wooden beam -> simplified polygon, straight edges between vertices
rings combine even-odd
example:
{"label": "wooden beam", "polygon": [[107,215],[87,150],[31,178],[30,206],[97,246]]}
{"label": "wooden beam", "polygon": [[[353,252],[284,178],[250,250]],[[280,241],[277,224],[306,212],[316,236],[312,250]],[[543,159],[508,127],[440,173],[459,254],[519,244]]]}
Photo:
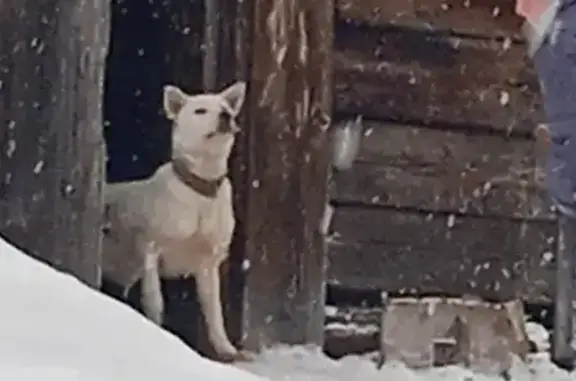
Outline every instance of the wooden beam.
{"label": "wooden beam", "polygon": [[335,187],[331,198],[336,201],[361,202],[371,205],[386,205],[396,207],[416,207],[429,210],[492,216],[530,218],[553,218],[547,196],[542,186],[543,171],[535,140],[511,139],[500,136],[474,135],[463,133],[442,131],[413,126],[382,124],[365,122],[366,131],[362,143],[362,148],[352,170],[334,174]]}
{"label": "wooden beam", "polygon": [[387,208],[369,208],[338,207],[334,219],[334,231],[337,235],[336,241],[330,246],[328,282],[346,287],[361,289],[373,288],[382,289],[392,293],[409,294],[461,295],[470,294],[498,301],[521,297],[531,302],[550,301],[554,291],[554,264],[552,258],[557,232],[556,221],[539,221],[507,220],[487,218],[459,217],[448,214],[437,214]]}
{"label": "wooden beam", "polygon": [[[182,2],[175,0],[169,0],[167,5],[158,3],[153,6],[161,12],[160,8],[164,8],[163,17],[167,17],[162,22],[167,30],[163,43],[168,75],[167,82],[174,83],[191,93],[199,93],[204,91],[203,85],[204,55],[203,44],[205,44],[205,10],[204,1],[190,1]],[[136,1],[133,6],[139,6]]]}
{"label": "wooden beam", "polygon": [[324,239],[319,229],[327,196],[327,170],[329,161],[327,131],[330,123],[332,94],[331,71],[334,5],[331,0],[316,1],[252,0],[251,5],[253,35],[247,42],[251,47],[250,91],[247,109],[248,119],[246,140],[242,149],[247,173],[244,191],[246,195],[245,213],[238,213],[239,222],[245,242],[244,249],[247,271],[246,275],[244,327],[247,347],[254,349],[277,343],[322,343],[323,330],[325,254]]}
{"label": "wooden beam", "polygon": [[453,31],[457,33],[466,33],[488,38],[499,37],[511,37],[519,39],[521,20],[514,12],[515,4],[513,0],[472,0],[468,1],[456,0],[417,0],[395,1],[367,0],[337,0],[338,16],[344,19],[366,22],[372,25],[384,25],[388,24],[423,27],[432,30]]}
{"label": "wooden beam", "polygon": [[339,20],[336,29],[336,50],[334,54],[336,103],[335,110],[361,114],[373,119],[394,120],[400,123],[417,120],[423,124],[434,123],[448,123],[464,125],[504,135],[529,135],[542,117],[538,84],[524,57],[524,46],[516,44],[507,45],[503,42],[446,36],[428,30],[402,27],[370,28]]}
{"label": "wooden beam", "polygon": [[96,0],[82,1],[49,1],[27,2],[8,0],[0,3],[0,68],[0,113],[4,127],[0,139],[0,146],[3,154],[0,166],[0,231],[6,239],[33,256],[74,275],[91,286],[98,287],[100,283],[100,261],[102,194],[102,181],[105,168],[101,118],[103,70],[108,44],[109,16],[109,2]]}

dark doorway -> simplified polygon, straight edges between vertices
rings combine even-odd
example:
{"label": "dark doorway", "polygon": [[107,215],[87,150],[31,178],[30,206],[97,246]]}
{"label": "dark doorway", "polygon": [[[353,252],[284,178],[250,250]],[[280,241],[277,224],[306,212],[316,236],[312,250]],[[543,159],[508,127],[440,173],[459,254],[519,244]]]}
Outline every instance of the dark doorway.
{"label": "dark doorway", "polygon": [[203,3],[197,0],[181,2],[174,0],[113,0],[112,5],[112,26],[105,84],[104,118],[105,122],[105,135],[109,159],[107,163],[108,181],[114,182],[142,178],[151,175],[161,163],[165,162],[170,156],[170,127],[163,114],[161,104],[163,86],[172,82],[190,92],[200,91],[202,83],[202,59],[201,52]]}

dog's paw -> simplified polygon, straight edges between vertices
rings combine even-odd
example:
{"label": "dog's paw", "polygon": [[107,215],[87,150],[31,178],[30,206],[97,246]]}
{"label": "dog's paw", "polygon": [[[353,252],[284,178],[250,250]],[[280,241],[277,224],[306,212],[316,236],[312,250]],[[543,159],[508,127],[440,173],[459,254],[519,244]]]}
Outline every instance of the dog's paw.
{"label": "dog's paw", "polygon": [[250,362],[255,361],[255,355],[247,351],[243,350],[239,350],[234,357],[234,361],[237,362]]}
{"label": "dog's paw", "polygon": [[216,360],[224,363],[243,362],[251,362],[255,360],[254,355],[244,350],[239,350],[233,353],[220,353],[216,355]]}

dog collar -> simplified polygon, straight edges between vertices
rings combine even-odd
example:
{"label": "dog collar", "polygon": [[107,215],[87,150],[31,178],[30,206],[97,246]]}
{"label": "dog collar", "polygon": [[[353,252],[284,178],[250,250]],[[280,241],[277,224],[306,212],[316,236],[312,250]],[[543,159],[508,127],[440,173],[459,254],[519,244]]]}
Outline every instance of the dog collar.
{"label": "dog collar", "polygon": [[226,174],[216,179],[210,180],[205,179],[192,172],[184,161],[180,159],[172,159],[172,169],[178,179],[187,186],[198,193],[209,198],[216,198],[219,189],[226,177]]}

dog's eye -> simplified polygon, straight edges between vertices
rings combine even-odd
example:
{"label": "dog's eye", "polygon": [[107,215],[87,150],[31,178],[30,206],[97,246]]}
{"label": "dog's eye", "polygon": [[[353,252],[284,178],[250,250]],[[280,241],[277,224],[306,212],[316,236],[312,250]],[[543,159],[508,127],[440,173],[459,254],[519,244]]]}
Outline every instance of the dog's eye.
{"label": "dog's eye", "polygon": [[230,113],[229,113],[225,111],[221,111],[219,115],[219,116],[222,120],[226,120],[227,121],[231,119],[231,117]]}
{"label": "dog's eye", "polygon": [[207,109],[205,108],[194,109],[194,114],[199,115],[203,115],[207,113]]}
{"label": "dog's eye", "polygon": [[209,139],[217,135],[216,134],[215,132],[210,132],[206,134],[205,137]]}

